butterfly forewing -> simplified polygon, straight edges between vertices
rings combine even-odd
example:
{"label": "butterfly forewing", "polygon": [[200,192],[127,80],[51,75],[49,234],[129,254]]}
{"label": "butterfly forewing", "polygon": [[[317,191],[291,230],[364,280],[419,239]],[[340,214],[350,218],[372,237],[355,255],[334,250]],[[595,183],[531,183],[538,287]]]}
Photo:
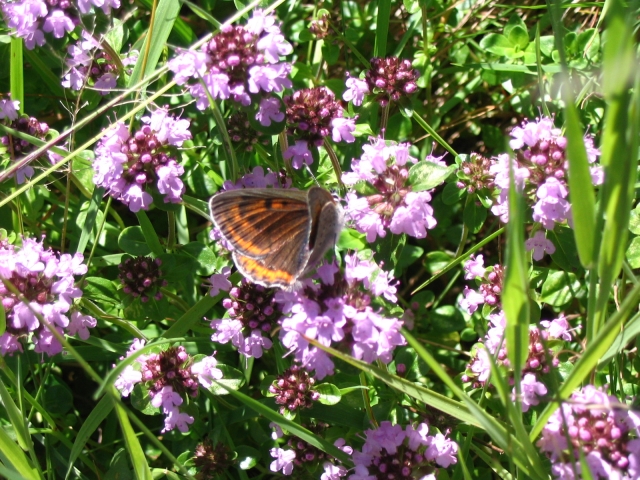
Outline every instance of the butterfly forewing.
{"label": "butterfly forewing", "polygon": [[224,237],[243,255],[254,258],[262,257],[276,249],[289,248],[292,242],[296,245],[302,245],[306,248],[311,223],[306,198],[306,192],[296,191],[284,191],[280,189],[244,189],[224,192],[213,197],[210,202],[210,206],[212,218]]}

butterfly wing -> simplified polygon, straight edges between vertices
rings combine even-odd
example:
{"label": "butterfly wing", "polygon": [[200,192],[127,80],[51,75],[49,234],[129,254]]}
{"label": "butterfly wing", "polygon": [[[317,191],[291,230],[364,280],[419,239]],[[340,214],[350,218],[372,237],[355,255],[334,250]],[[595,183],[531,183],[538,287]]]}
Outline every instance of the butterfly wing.
{"label": "butterfly wing", "polygon": [[269,254],[261,258],[252,258],[244,256],[237,251],[233,252],[234,263],[240,272],[255,283],[268,287],[281,287],[285,288],[290,287],[295,283],[305,268],[309,254],[307,251],[297,253],[289,248],[286,246]]}
{"label": "butterfly wing", "polygon": [[251,258],[262,258],[279,250],[283,250],[293,257],[299,257],[307,248],[311,225],[306,193],[302,191],[290,191],[279,189],[242,189],[223,192],[213,197],[210,202],[210,208],[212,219],[226,240],[243,256]]}

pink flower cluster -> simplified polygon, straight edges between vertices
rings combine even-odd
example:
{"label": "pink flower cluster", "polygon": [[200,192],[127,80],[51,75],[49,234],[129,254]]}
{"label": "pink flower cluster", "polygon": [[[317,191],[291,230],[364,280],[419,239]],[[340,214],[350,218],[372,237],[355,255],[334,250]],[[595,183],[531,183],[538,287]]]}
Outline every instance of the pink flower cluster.
{"label": "pink flower cluster", "polygon": [[[559,362],[553,355],[546,343],[552,340],[570,341],[572,337],[570,331],[570,326],[564,315],[560,315],[556,320],[539,322],[542,328],[531,325],[529,331],[529,351],[527,359],[522,371],[520,398],[522,409],[525,413],[532,406],[538,405],[540,398],[547,394],[547,387],[541,380],[542,376],[548,374],[552,367],[556,368]],[[474,356],[462,378],[462,382],[471,382],[475,388],[483,386],[491,376],[492,356],[496,365],[509,367],[505,338],[506,319],[503,311],[489,315],[490,328],[480,344],[476,347]],[[552,366],[547,362],[547,358],[552,358]],[[513,396],[515,400],[516,391],[514,387]]]}
{"label": "pink flower cluster", "polygon": [[[89,32],[83,31],[81,40],[77,44],[68,46],[68,55],[66,62],[68,70],[61,83],[65,88],[69,88],[77,91],[88,85],[98,91],[102,95],[106,95],[117,86],[118,72],[117,67],[113,61],[103,49],[100,43]],[[122,60],[122,66],[133,65],[137,60],[138,52],[134,51]]]}
{"label": "pink flower cluster", "polygon": [[[139,355],[133,365],[128,365],[118,378],[114,384],[124,398],[129,396],[137,384],[143,384],[149,392],[152,407],[160,408],[165,417],[165,425],[162,433],[178,428],[183,433],[188,432],[188,425],[194,423],[194,418],[180,409],[185,397],[196,397],[198,393],[198,384],[206,388],[211,387],[214,380],[220,380],[223,376],[222,371],[218,368],[216,359],[212,356],[205,357],[195,363],[182,346],[169,348],[161,352]],[[135,339],[127,353],[126,358],[144,347],[145,340]]]}
{"label": "pink flower cluster", "polygon": [[491,267],[485,268],[483,255],[475,256],[471,255],[469,260],[464,265],[465,274],[464,278],[467,280],[475,280],[479,285],[477,292],[466,285],[463,292],[464,298],[460,301],[460,305],[471,315],[476,311],[479,305],[484,304],[492,308],[500,305],[500,299],[502,291],[502,285],[504,277],[504,268],[498,264]]}
{"label": "pink flower cluster", "polygon": [[[248,357],[261,358],[264,349],[270,349],[273,343],[268,336],[281,316],[282,311],[275,299],[275,289],[251,283],[244,278],[239,286],[230,288],[229,297],[223,300],[222,305],[227,311],[226,318],[212,320],[211,326],[216,332],[211,336],[212,341],[224,344],[230,342],[243,354]],[[225,272],[228,277],[230,269]]]}
{"label": "pink flower cluster", "polygon": [[[59,254],[50,249],[45,249],[43,243],[29,238],[22,238],[22,247],[16,247],[5,240],[0,242],[0,298],[6,314],[6,330],[0,337],[0,352],[3,356],[18,351],[22,352],[24,343],[30,338],[35,346],[34,351],[52,356],[62,351],[62,346],[50,330],[54,329],[61,335],[77,335],[84,340],[89,338],[89,328],[95,327],[97,323],[95,318],[81,313],[74,306],[74,301],[82,296],[82,290],[75,286],[74,275],[83,275],[88,271],[81,254]],[[8,287],[5,282],[13,286],[18,294]]]}
{"label": "pink flower cluster", "polygon": [[319,147],[325,142],[325,138],[331,135],[334,142],[344,141],[352,144],[355,140],[353,133],[356,129],[355,118],[346,118],[344,109],[331,90],[323,86],[316,87],[299,90],[289,96],[285,96],[287,132],[295,138],[295,143],[283,153],[284,159],[291,159],[292,165],[296,170],[305,165],[311,165],[313,159],[310,147]]}
{"label": "pink flower cluster", "polygon": [[[507,154],[500,155],[493,161],[489,171],[494,175],[494,182],[500,194],[490,211],[506,223],[509,217],[508,204],[508,196],[510,177],[510,168],[512,169],[517,190],[523,193],[533,206],[533,220],[541,224],[544,229],[552,230],[556,224],[567,223],[572,225],[571,206],[568,200],[568,187],[566,181],[566,174],[568,166],[565,152],[567,141],[561,134],[560,130],[553,127],[553,119],[544,117],[534,122],[525,122],[522,127],[512,129],[510,145],[516,155],[514,160]],[[596,163],[600,153],[594,146],[592,137],[587,136],[584,140],[591,171],[593,185],[600,185],[603,181],[603,169]],[[540,260],[545,253],[552,253],[556,250],[551,242],[545,238],[543,233],[538,233],[536,238],[527,245],[528,250],[534,250],[534,260]]]}
{"label": "pink flower cluster", "polygon": [[334,365],[331,357],[322,350],[309,343],[306,338],[311,338],[323,345],[342,349],[358,359],[370,363],[376,360],[389,363],[395,348],[406,343],[400,332],[402,321],[396,318],[387,318],[381,311],[373,309],[371,296],[381,296],[392,302],[396,302],[396,281],[373,261],[360,259],[355,255],[346,255],[344,277],[336,264],[326,264],[319,267],[314,279],[304,279],[302,288],[293,292],[279,291],[275,298],[282,306],[282,311],[286,314],[281,321],[280,338],[284,346],[292,352],[296,361],[309,371],[314,371],[318,380],[334,373]]}
{"label": "pink flower cluster", "polygon": [[377,429],[370,429],[365,431],[366,439],[361,451],[355,451],[353,457],[355,466],[354,473],[349,476],[349,480],[375,480],[379,478],[379,473],[383,473],[385,478],[435,480],[438,467],[446,468],[457,463],[458,444],[439,433],[429,435],[429,426],[425,423],[421,423],[415,426],[409,425],[404,429],[401,425],[394,425],[390,422],[384,420]]}
{"label": "pink flower cluster", "polygon": [[15,2],[2,1],[0,5],[9,27],[15,29],[15,36],[25,39],[25,45],[29,50],[45,44],[45,32],[50,33],[56,38],[61,38],[67,33],[73,31],[77,24],[80,23],[79,14],[88,14],[93,6],[101,9],[109,15],[111,8],[120,8],[120,0],[79,0],[75,2],[68,0],[22,0]]}
{"label": "pink flower cluster", "polygon": [[[374,242],[378,236],[385,237],[388,229],[395,234],[405,233],[416,238],[426,238],[427,230],[436,227],[436,220],[433,216],[433,210],[429,203],[432,195],[427,191],[414,192],[408,181],[407,163],[417,163],[417,159],[409,155],[409,144],[390,142],[378,137],[371,139],[371,144],[363,146],[363,154],[361,158],[352,162],[352,172],[344,173],[342,178],[346,185],[355,185],[364,181],[373,188],[375,193],[360,197],[356,191],[349,192],[346,197],[347,205],[345,212],[348,219],[353,221],[357,230],[366,234],[367,242]],[[440,165],[446,165],[439,158],[430,157],[426,160]]]}
{"label": "pink flower cluster", "polygon": [[[280,56],[289,54],[293,51],[292,47],[285,39],[273,15],[267,15],[260,9],[254,11],[246,26],[223,25],[220,32],[204,45],[201,51],[184,51],[169,62],[169,69],[174,72],[176,82],[181,85],[192,79],[196,81],[188,87],[190,93],[196,100],[196,105],[201,111],[209,107],[208,95],[215,99],[230,99],[244,106],[252,104],[252,95],[265,94],[281,91],[292,86],[290,78],[291,64],[280,61]],[[256,117],[261,124],[267,126],[273,121],[279,122],[284,119],[284,113],[280,111],[280,101],[274,97],[268,96],[261,99],[258,113]]]}
{"label": "pink flower cluster", "polygon": [[[301,470],[306,466],[313,465],[313,463],[321,461],[323,457],[327,458],[322,451],[294,437],[296,440],[290,439],[289,444],[287,449],[277,447],[273,448],[269,451],[270,455],[275,459],[270,465],[271,472],[277,472],[281,470],[284,475],[291,475],[296,467]],[[323,467],[324,471],[320,477],[320,480],[337,480],[347,475],[348,471],[344,466],[334,463],[336,461],[332,456],[330,461],[323,461]],[[338,448],[349,455],[353,454],[353,448],[347,445],[344,439],[340,438],[333,443]],[[271,425],[276,430],[272,436],[277,439],[284,436],[283,432],[277,424],[271,422]],[[317,428],[310,426],[305,426],[319,435],[323,433]]]}
{"label": "pink flower cluster", "polygon": [[131,211],[147,210],[154,199],[147,190],[153,187],[164,197],[164,202],[179,203],[185,188],[180,177],[184,172],[184,168],[170,155],[172,151],[171,147],[179,147],[192,136],[188,129],[190,121],[183,119],[177,120],[164,109],[158,109],[149,116],[141,118],[145,125],[132,135],[125,123],[119,122],[108,129],[95,150],[95,157],[93,164],[95,185],[105,187],[110,195],[128,205]]}
{"label": "pink flower cluster", "polygon": [[555,478],[565,480],[573,480],[587,477],[586,472],[583,476],[581,459],[583,458],[590,471],[590,478],[599,479],[621,479],[628,480],[640,478],[640,416],[638,411],[630,410],[627,405],[620,403],[618,399],[591,385],[588,385],[573,393],[569,401],[562,403],[560,408],[555,411],[544,428],[537,446],[550,457]]}

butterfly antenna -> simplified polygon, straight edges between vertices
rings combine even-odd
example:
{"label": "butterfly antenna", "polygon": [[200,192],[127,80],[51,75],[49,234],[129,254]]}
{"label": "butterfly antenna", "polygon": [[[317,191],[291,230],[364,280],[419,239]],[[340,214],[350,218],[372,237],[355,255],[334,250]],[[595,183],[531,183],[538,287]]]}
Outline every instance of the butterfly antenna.
{"label": "butterfly antenna", "polygon": [[316,185],[321,187],[317,179],[311,170],[309,166],[305,164],[306,169],[309,174],[313,179],[315,181]]}

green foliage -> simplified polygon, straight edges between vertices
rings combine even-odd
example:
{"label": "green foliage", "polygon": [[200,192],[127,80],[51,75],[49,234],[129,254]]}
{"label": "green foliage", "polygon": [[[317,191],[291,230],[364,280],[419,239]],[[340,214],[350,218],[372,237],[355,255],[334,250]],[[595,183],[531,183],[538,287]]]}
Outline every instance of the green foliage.
{"label": "green foliage", "polygon": [[[355,460],[335,443],[340,438],[358,452],[368,431],[387,421],[405,427],[423,422],[458,443],[457,463],[447,468],[433,462],[437,478],[550,478],[550,464],[540,441],[541,432],[560,404],[585,385],[594,385],[624,402],[625,412],[637,405],[640,335],[640,208],[637,183],[640,107],[636,10],[618,0],[588,6],[558,2],[511,4],[412,0],[328,1],[318,5],[278,0],[274,2],[142,0],[107,14],[97,9],[59,39],[47,32],[45,45],[30,50],[0,16],[0,101],[20,100],[20,113],[49,124],[41,137],[16,130],[0,114],[0,147],[0,255],[31,237],[61,253],[81,254],[89,270],[75,277],[83,298],[69,294],[60,324],[47,329],[54,337],[73,313],[81,312],[98,320],[90,335],[60,337],[64,352],[50,356],[34,351],[29,328],[17,327],[12,302],[0,304],[0,477],[13,479],[102,478],[106,479],[197,478],[202,468],[197,450],[208,442],[229,451],[210,453],[224,469],[210,478],[246,479],[269,476],[273,448],[289,448],[295,441],[313,447],[315,463],[295,466],[292,478],[320,478],[324,459],[352,468]],[[260,355],[242,356],[231,341],[212,340],[211,320],[232,318],[231,308],[257,307],[223,289],[209,294],[219,275],[241,287],[241,273],[226,274],[234,259],[219,238],[213,240],[208,198],[258,167],[304,191],[317,184],[334,193],[346,212],[346,223],[328,254],[345,273],[349,262],[374,262],[378,266],[358,279],[358,289],[342,277],[332,286],[356,312],[376,313],[381,322],[404,321],[398,347],[385,360],[376,355],[388,339],[380,335],[364,351],[354,336],[361,333],[348,322],[327,334],[332,318],[316,327],[324,341],[299,336],[282,342],[288,331],[280,319],[258,333],[274,345],[258,347]],[[259,7],[275,13],[290,44],[292,89],[248,92],[249,105],[209,95],[202,109],[166,65],[181,50],[197,51],[228,25],[245,25]],[[96,147],[109,127],[121,121],[131,133],[161,106],[189,121],[191,136],[174,151],[185,189],[175,203],[154,191],[149,208],[134,212],[95,182]],[[534,206],[544,195],[538,182],[521,186],[516,163],[511,163],[509,195],[500,199],[495,172],[482,176],[473,170],[483,159],[495,169],[499,156],[528,160],[514,143],[513,128],[542,116],[550,116],[566,146],[566,163],[550,174],[566,183],[571,219],[543,225]],[[331,133],[311,148],[312,163],[296,170],[286,152],[296,139],[286,117],[265,123],[259,120],[260,102],[268,94],[285,113],[292,91],[325,86],[344,107],[344,117],[355,119],[354,142],[330,142]],[[181,390],[181,411],[193,419],[184,432],[166,427],[164,405],[152,404],[156,388],[140,380],[126,397],[118,381],[127,373],[139,374],[146,359],[180,345],[188,355],[184,370],[214,355],[221,375],[193,395]],[[373,56],[406,58],[419,75],[416,91],[390,102],[380,102],[382,87],[366,96],[361,106],[342,100],[346,78],[366,79]],[[69,47],[83,39],[82,30],[90,31],[118,73],[117,89],[102,96],[91,82],[78,91],[62,87]],[[335,370],[299,388],[315,397],[312,409],[286,410],[273,390],[299,356],[294,350],[296,341],[331,356]],[[409,159],[386,184],[377,178],[348,183],[342,173],[352,173],[371,137],[383,137],[387,149],[406,142]],[[121,262],[142,255],[158,261],[162,282],[150,297],[130,296],[118,278]],[[547,390],[528,406],[525,375],[532,372],[530,340],[543,329],[541,322],[567,317],[572,339],[539,336],[539,360],[550,368],[535,371]],[[415,234],[397,233],[390,219],[409,194],[429,194],[422,208],[438,222]],[[387,219],[381,230],[364,231],[354,218],[351,194]],[[25,301],[46,303],[42,298],[25,298],[13,278],[1,278],[3,290]],[[537,259],[536,249],[526,244],[539,233],[555,247]],[[308,243],[320,239],[315,205],[310,206]],[[487,352],[488,332],[505,320],[496,350]],[[5,356],[3,339],[16,335],[23,350]],[[581,478],[596,478],[580,448]],[[485,276],[470,274],[468,265],[484,257]],[[236,110],[246,117],[236,133],[227,129]],[[484,302],[469,308],[469,292],[483,289]],[[600,156],[604,183],[594,182],[594,157]],[[17,166],[36,169],[23,183],[16,180]],[[271,422],[284,431],[284,438],[273,439]],[[28,147],[28,153],[16,156],[17,141]],[[392,200],[376,202],[386,187]],[[488,378],[478,380],[478,358]],[[387,280],[385,295],[371,293]],[[130,350],[133,339],[144,340],[137,351]],[[299,307],[282,318],[308,313]],[[315,299],[324,309],[324,290]],[[200,71],[198,88],[207,84]]]}

